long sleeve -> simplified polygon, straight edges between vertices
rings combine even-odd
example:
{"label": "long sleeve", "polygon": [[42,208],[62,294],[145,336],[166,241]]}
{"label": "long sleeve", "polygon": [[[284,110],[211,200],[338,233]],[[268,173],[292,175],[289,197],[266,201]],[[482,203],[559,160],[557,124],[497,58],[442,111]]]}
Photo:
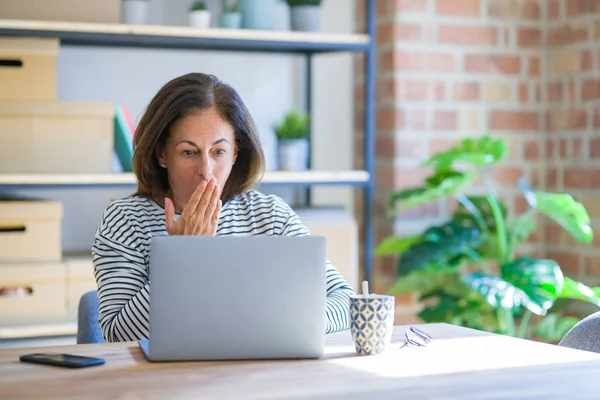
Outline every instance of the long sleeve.
{"label": "long sleeve", "polygon": [[[326,269],[326,333],[332,333],[348,329],[350,325],[349,316],[349,306],[350,296],[356,293],[334,266],[327,260]],[[303,224],[295,212],[290,208],[286,207],[287,218],[280,234],[288,236],[302,236],[310,234],[308,229]]]}
{"label": "long sleeve", "polygon": [[97,282],[99,305],[99,321],[104,337],[108,342],[133,341],[148,337],[149,325],[149,277],[147,269],[147,261],[144,256],[139,250],[140,238],[128,215],[122,208],[112,203],[107,209],[103,215],[101,223],[97,230],[92,250],[95,277]]}

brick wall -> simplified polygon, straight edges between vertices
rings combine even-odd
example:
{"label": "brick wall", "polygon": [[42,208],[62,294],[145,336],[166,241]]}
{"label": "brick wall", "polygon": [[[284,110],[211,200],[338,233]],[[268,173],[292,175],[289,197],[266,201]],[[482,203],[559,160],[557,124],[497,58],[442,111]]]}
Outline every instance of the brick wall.
{"label": "brick wall", "polygon": [[[510,157],[503,165],[493,170],[493,178],[503,197],[514,210],[522,211],[526,206],[516,186],[518,177],[524,177],[537,189],[568,190],[584,200],[591,213],[600,217],[600,195],[589,190],[600,183],[600,135],[594,140],[594,128],[600,127],[600,80],[598,74],[600,51],[593,41],[600,38],[600,0],[377,0],[377,24],[378,56],[376,120],[376,206],[374,212],[377,244],[392,231],[401,235],[415,233],[446,218],[450,210],[446,201],[409,211],[392,220],[387,214],[387,202],[391,193],[400,188],[418,185],[429,172],[418,167],[419,163],[433,153],[466,136],[477,136],[488,133],[506,138],[510,146]],[[538,256],[544,254],[559,261],[570,275],[600,275],[600,257],[595,258],[592,249],[583,254],[552,223],[541,227],[527,250]],[[395,279],[396,259],[375,259],[371,285],[375,291],[384,292]],[[359,55],[356,66],[357,167],[361,167],[363,81],[361,76],[363,59]],[[412,322],[419,307],[411,297],[398,298],[397,322]],[[364,33],[364,0],[357,2],[357,28]]]}
{"label": "brick wall", "polygon": [[593,285],[600,285],[600,251],[594,249],[600,242],[600,44],[600,1],[551,0],[549,5],[547,43],[547,87],[548,123],[545,147],[547,164],[546,183],[549,190],[570,193],[585,205],[592,219],[596,238],[592,246],[578,246],[554,223],[547,224],[545,230],[546,256],[559,261],[567,274]]}

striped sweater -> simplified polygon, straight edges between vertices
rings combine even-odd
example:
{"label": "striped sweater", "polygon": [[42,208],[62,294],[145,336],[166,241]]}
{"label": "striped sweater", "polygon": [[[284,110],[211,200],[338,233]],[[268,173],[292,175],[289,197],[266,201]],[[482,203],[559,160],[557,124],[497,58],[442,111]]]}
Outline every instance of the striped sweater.
{"label": "striped sweater", "polygon": [[[98,286],[99,322],[105,339],[110,342],[131,341],[148,338],[149,322],[149,260],[151,237],[167,235],[164,211],[158,204],[144,197],[133,196],[111,202],[105,210],[95,235],[92,251],[95,278]],[[309,232],[289,205],[277,196],[264,194],[257,191],[250,191],[233,198],[222,206],[216,235],[279,235],[296,236],[309,235]],[[346,329],[349,325],[348,314],[349,296],[355,292],[328,260],[326,267],[326,334]]]}

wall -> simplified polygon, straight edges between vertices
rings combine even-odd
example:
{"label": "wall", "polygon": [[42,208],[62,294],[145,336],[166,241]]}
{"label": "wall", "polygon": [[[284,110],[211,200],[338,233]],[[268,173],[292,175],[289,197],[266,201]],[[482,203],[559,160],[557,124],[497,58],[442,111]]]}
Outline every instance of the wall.
{"label": "wall", "polygon": [[[446,148],[464,137],[475,137],[488,133],[504,137],[510,145],[510,156],[501,166],[493,168],[492,177],[503,198],[513,209],[522,210],[525,206],[516,187],[517,178],[524,177],[536,188],[543,188],[546,114],[544,63],[545,0],[391,0],[378,2],[377,29],[378,53],[376,123],[376,244],[389,234],[407,235],[420,232],[426,227],[444,220],[451,210],[451,202],[442,201],[402,213],[395,218],[387,216],[387,205],[390,194],[399,189],[419,185],[430,172],[417,166],[433,153]],[[396,277],[396,258],[376,258],[372,280],[374,291],[385,292]],[[397,322],[412,322],[420,307],[412,296],[399,296],[397,302]],[[541,254],[541,235],[537,235],[525,250]],[[362,94],[364,86],[358,79],[355,84],[357,100]],[[359,14],[356,29],[365,29]]]}
{"label": "wall", "polygon": [[[112,101],[126,104],[137,123],[150,99],[163,84],[176,76],[193,71],[214,73],[237,89],[249,108],[257,123],[266,152],[268,169],[275,169],[274,135],[271,129],[291,107],[304,107],[303,59],[294,55],[267,54],[118,48],[99,48],[62,46],[59,53],[57,74],[58,96],[60,100],[89,101]],[[350,169],[352,165],[352,56],[347,54],[334,55],[315,56],[313,76],[314,134],[313,157],[315,169]],[[63,247],[66,252],[88,251],[101,213],[111,199],[130,195],[132,189],[86,188],[69,188],[57,190],[18,190],[17,195],[59,199],[64,202],[65,213],[63,221]],[[187,21],[186,11],[192,0],[150,0],[149,24],[185,25]],[[353,32],[353,7],[345,7],[347,0],[330,0],[323,3],[322,30],[328,32]],[[322,188],[314,191],[315,205],[340,205],[348,209],[353,205],[349,189]],[[277,17],[277,29],[287,30],[289,26],[288,6],[282,0],[271,0]],[[269,190],[292,202],[295,198],[290,190],[275,189]],[[220,0],[210,0],[207,5],[218,16]]]}
{"label": "wall", "polygon": [[597,248],[600,243],[600,198],[598,191],[600,183],[600,50],[598,43],[600,36],[600,2],[553,0],[549,4],[548,45],[548,83],[547,87],[548,113],[548,128],[546,136],[547,184],[549,190],[568,192],[584,203],[592,219],[592,225],[596,232],[594,243],[590,246],[577,245],[554,222],[546,225],[546,256],[560,262],[566,274],[592,285],[600,285],[600,253]]}

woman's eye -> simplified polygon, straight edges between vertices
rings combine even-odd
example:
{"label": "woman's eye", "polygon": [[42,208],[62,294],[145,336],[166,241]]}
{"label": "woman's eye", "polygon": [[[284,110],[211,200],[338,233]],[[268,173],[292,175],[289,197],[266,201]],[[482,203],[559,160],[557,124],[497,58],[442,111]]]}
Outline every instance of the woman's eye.
{"label": "woman's eye", "polygon": [[214,152],[218,155],[222,155],[225,154],[225,150],[221,149],[219,149]]}
{"label": "woman's eye", "polygon": [[192,156],[194,155],[194,151],[190,150],[184,150],[183,153],[185,156]]}

